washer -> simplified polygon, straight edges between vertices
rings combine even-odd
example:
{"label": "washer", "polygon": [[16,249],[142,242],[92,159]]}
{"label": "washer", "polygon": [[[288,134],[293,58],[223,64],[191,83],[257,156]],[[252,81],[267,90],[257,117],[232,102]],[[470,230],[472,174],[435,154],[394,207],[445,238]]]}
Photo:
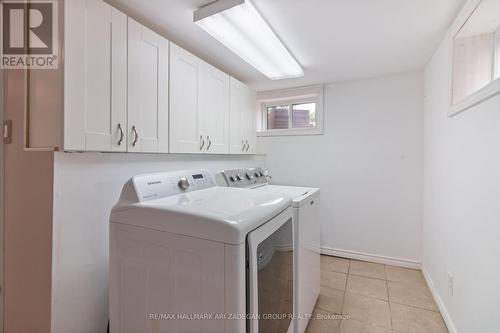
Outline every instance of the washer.
{"label": "washer", "polygon": [[[225,332],[229,333],[262,332],[292,332],[294,323],[292,319],[293,311],[293,212],[290,199],[283,195],[252,190],[217,186],[212,175],[206,169],[135,176],[124,185],[120,199],[112,210],[110,218],[110,328],[113,333],[152,332]],[[287,317],[277,320],[267,320],[266,314],[278,315],[287,312]]]}
{"label": "washer", "polygon": [[268,193],[273,193],[286,196],[292,199],[291,206],[293,210],[294,221],[295,267],[295,279],[294,294],[296,319],[295,332],[304,333],[320,292],[320,227],[318,215],[320,196],[320,189],[303,187],[270,185],[268,181],[268,175],[260,168],[251,168],[249,169],[222,170],[221,175],[227,185],[232,188],[248,188]]}

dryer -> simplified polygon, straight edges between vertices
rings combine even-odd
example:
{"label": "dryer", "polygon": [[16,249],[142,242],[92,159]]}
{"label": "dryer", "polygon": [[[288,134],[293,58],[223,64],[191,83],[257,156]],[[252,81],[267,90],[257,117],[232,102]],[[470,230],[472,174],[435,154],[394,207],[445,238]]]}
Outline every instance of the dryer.
{"label": "dryer", "polygon": [[222,170],[221,175],[225,183],[232,188],[247,188],[285,196],[290,198],[294,217],[294,249],[295,279],[294,294],[295,332],[300,333],[304,332],[311,316],[320,291],[320,226],[318,214],[320,199],[320,189],[316,188],[290,186],[270,185],[268,181],[268,176],[262,168],[251,168],[247,169]]}
{"label": "dryer", "polygon": [[284,195],[217,186],[212,175],[206,169],[135,176],[124,185],[120,199],[112,210],[110,218],[110,330],[115,333],[150,332],[230,332],[291,332],[293,324],[293,255],[292,236],[293,213],[290,199]]}

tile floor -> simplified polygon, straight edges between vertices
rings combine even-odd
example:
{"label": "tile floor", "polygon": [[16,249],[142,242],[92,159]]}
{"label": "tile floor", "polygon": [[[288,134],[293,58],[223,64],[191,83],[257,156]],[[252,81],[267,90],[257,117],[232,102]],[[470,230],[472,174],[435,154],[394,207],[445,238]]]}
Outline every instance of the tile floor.
{"label": "tile floor", "polygon": [[392,332],[413,333],[448,333],[446,327],[421,272],[416,270],[327,256],[321,256],[321,289],[313,317],[307,329],[307,333],[388,333]]}

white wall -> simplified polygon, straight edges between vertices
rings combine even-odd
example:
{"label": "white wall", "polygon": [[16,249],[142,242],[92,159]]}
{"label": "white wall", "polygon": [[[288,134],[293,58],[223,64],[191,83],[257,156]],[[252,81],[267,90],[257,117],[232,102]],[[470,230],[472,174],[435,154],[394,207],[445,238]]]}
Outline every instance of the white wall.
{"label": "white wall", "polygon": [[[451,322],[450,331],[465,333],[473,332],[490,333],[500,332],[500,321],[498,315],[500,308],[500,174],[500,94],[452,118],[446,117],[451,96],[449,44],[444,40],[426,68],[425,75],[425,99],[424,215],[424,228],[423,257],[424,268],[434,287],[443,306],[443,315]],[[454,275],[454,296],[450,295],[448,288],[448,271]]]}
{"label": "white wall", "polygon": [[108,315],[108,220],[111,207],[117,201],[123,184],[132,176],[141,173],[181,170],[193,168],[205,168],[215,173],[225,168],[264,166],[264,156],[220,156],[131,154],[55,153],[54,187],[53,259],[52,298],[52,333],[79,333],[105,333]]}
{"label": "white wall", "polygon": [[322,246],[326,249],[335,249],[343,252],[330,252],[354,257],[357,253],[369,254],[371,260],[387,261],[388,257],[400,259],[396,263],[413,265],[421,261],[421,226],[422,186],[423,78],[422,73],[408,73],[390,77],[327,85],[325,89],[324,112],[324,136],[259,137],[259,150],[267,154],[266,163],[272,173],[274,183],[321,187],[322,194],[320,213],[322,228]]}

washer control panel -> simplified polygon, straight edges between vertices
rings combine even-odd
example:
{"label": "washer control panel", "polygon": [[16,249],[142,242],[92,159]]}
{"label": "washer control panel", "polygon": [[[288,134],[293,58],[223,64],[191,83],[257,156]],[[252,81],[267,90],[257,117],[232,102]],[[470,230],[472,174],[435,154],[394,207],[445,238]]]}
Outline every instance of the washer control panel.
{"label": "washer control panel", "polygon": [[135,192],[139,201],[144,201],[156,199],[183,193],[195,191],[217,186],[213,176],[206,170],[191,170],[189,171],[184,171],[150,174],[140,175],[133,177],[132,181]]}
{"label": "washer control panel", "polygon": [[262,168],[256,167],[257,168],[238,169],[226,170],[222,171],[222,175],[223,175],[226,182],[229,187],[240,187],[240,188],[261,186],[267,184],[267,176]]}

